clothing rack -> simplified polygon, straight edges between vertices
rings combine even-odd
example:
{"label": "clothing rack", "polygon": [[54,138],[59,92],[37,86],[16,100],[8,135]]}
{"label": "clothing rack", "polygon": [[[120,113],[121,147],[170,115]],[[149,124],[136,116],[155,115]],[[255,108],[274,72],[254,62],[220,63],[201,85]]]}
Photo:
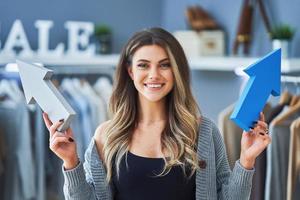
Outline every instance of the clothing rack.
{"label": "clothing rack", "polygon": [[[113,76],[116,68],[117,67],[108,65],[106,66],[103,65],[99,66],[86,66],[82,65],[72,66],[60,66],[62,65],[50,66],[46,65],[45,67],[51,70],[53,70],[54,73],[53,78],[59,77],[59,79],[62,77],[79,77],[84,76],[82,77],[90,76],[90,77],[94,76],[95,78],[91,78],[94,79],[96,78],[96,76],[106,77],[109,78],[112,83],[113,81]],[[0,80],[1,78],[2,77],[19,77],[17,65],[16,63],[9,63],[4,67],[0,67]]]}
{"label": "clothing rack", "polygon": [[[86,65],[76,65],[72,66],[68,65],[67,66],[61,65],[57,65],[53,66],[49,65],[43,65],[47,68],[55,71],[55,74],[97,74],[102,73],[113,72],[114,71],[116,67],[111,65],[98,65],[100,66],[92,65],[94,66]],[[15,63],[9,63],[4,67],[0,67],[0,73],[7,72],[16,72],[17,70],[17,64]]]}
{"label": "clothing rack", "polygon": [[290,76],[282,75],[281,78],[281,82],[288,83],[300,83],[300,76]]}

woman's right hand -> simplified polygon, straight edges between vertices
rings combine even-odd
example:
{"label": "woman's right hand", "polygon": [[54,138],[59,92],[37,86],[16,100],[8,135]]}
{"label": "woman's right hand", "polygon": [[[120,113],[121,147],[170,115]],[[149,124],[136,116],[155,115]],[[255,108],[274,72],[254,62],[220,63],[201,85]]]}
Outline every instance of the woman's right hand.
{"label": "woman's right hand", "polygon": [[46,113],[43,113],[43,118],[46,126],[49,131],[50,135],[49,136],[49,146],[52,151],[61,159],[62,159],[64,163],[64,167],[66,170],[75,168],[77,165],[79,161],[78,156],[77,158],[76,144],[73,138],[73,133],[70,127],[63,133],[56,130],[63,124],[63,120],[53,123],[51,121]]}

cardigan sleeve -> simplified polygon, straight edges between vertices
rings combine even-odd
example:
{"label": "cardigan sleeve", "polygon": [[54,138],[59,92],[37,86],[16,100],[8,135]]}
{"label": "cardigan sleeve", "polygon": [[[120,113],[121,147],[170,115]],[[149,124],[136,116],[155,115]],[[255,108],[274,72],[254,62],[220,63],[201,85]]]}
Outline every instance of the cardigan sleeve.
{"label": "cardigan sleeve", "polygon": [[83,163],[81,161],[74,169],[68,170],[64,170],[63,168],[64,180],[65,180],[63,189],[65,198],[67,200],[92,200],[96,199],[95,191],[93,183],[89,169],[84,169]]}
{"label": "cardigan sleeve", "polygon": [[218,129],[214,123],[212,123],[212,133],[214,142],[216,158],[216,171],[217,187],[218,199],[234,199],[245,200],[250,198],[251,189],[252,185],[252,180],[254,172],[254,169],[250,170],[243,168],[239,160],[236,162],[234,167],[232,171],[230,169],[226,153],[225,145]]}
{"label": "cardigan sleeve", "polygon": [[64,177],[65,181],[64,186],[64,191],[65,199],[70,200],[109,200],[113,199],[112,189],[110,185],[106,180],[106,171],[104,165],[102,161],[99,157],[98,151],[96,147],[94,139],[92,139],[85,153],[85,160],[84,165],[81,161],[78,166],[73,169],[69,170],[63,170]]}

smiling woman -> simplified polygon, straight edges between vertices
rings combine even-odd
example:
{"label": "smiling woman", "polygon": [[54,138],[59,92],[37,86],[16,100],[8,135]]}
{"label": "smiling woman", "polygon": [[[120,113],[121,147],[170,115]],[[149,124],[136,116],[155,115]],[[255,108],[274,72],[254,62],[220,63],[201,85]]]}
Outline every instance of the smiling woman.
{"label": "smiling woman", "polygon": [[241,156],[231,173],[223,141],[215,124],[207,118],[200,115],[200,111],[191,91],[189,68],[184,52],[178,41],[168,32],[160,28],[149,28],[136,33],[128,42],[121,53],[120,60],[117,67],[113,92],[110,101],[111,120],[105,122],[98,127],[86,153],[84,167],[82,162],[77,158],[76,147],[71,129],[62,134],[56,131],[62,122],[51,123],[45,113],[44,118],[50,133],[50,147],[64,162],[64,171],[65,180],[64,191],[66,199],[148,200],[161,200],[170,199],[174,200],[225,199],[249,199],[254,170],[253,168],[256,157],[263,151],[270,142],[270,136],[266,134],[267,128],[263,114],[250,132],[243,132]]}
{"label": "smiling woman", "polygon": [[173,74],[170,62],[166,51],[161,47],[157,45],[147,45],[149,46],[144,46],[137,50],[133,57],[131,66],[128,68],[128,72],[133,81],[135,86],[138,91],[139,97],[142,103],[146,100],[154,102],[161,99],[161,100],[170,92],[174,85],[173,80]]}

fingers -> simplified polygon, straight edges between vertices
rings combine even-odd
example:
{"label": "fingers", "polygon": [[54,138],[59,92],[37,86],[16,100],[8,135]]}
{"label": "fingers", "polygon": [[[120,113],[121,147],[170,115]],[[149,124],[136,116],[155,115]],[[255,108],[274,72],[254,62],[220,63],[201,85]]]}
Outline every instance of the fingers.
{"label": "fingers", "polygon": [[67,136],[63,133],[57,131],[50,137],[49,141],[50,139],[49,143],[50,149],[55,151],[59,145],[59,144],[63,143],[67,143],[74,142],[74,139],[71,137]]}
{"label": "fingers", "polygon": [[263,141],[265,145],[267,145],[271,143],[271,139],[270,135],[263,133],[262,134],[260,131],[259,136]]}
{"label": "fingers", "polygon": [[68,138],[69,137],[65,136],[66,135],[61,132],[57,131],[49,138],[50,144],[55,138],[60,137],[64,137]]}
{"label": "fingers", "polygon": [[268,124],[265,122],[265,118],[263,113],[261,112],[260,111],[260,116],[258,121],[254,121],[254,123],[253,127],[250,128],[253,130],[259,128],[263,130],[264,131],[257,131],[260,132],[268,134],[269,130],[268,128]]}
{"label": "fingers", "polygon": [[262,121],[258,121],[255,123],[255,127],[253,128],[259,127],[264,130],[264,132],[268,133],[268,124]]}
{"label": "fingers", "polygon": [[72,129],[70,127],[66,130],[65,134],[66,132],[66,136],[68,136],[72,138],[74,137],[73,134]]}
{"label": "fingers", "polygon": [[57,122],[56,122],[53,124],[49,118],[47,114],[44,111],[43,116],[46,126],[50,133],[50,139],[49,137],[50,142],[54,139],[52,138],[61,137],[66,137],[69,142],[74,142],[72,129],[70,127],[63,133],[56,130],[63,124],[64,120],[62,119]]}
{"label": "fingers", "polygon": [[50,145],[49,144],[51,150],[55,152],[59,147],[60,144],[63,143],[68,143],[70,142],[68,137],[58,136],[56,137],[55,137],[51,140]]}
{"label": "fingers", "polygon": [[250,129],[250,133],[254,134],[255,135],[259,135],[263,136],[268,135],[269,131],[268,126],[266,124],[262,123],[260,124],[258,126],[258,124],[254,127],[256,128]]}
{"label": "fingers", "polygon": [[63,123],[63,120],[58,120],[60,121],[56,122],[51,126],[50,127],[49,129],[50,135],[53,135],[57,130]]}
{"label": "fingers", "polygon": [[43,118],[46,126],[48,130],[49,130],[52,124],[52,123],[48,117],[47,113],[44,112],[43,114]]}
{"label": "fingers", "polygon": [[63,124],[64,120],[65,119],[62,119],[57,122],[56,122],[53,124],[49,118],[47,114],[48,113],[43,113],[43,116],[46,126],[50,133],[51,134],[53,135],[58,128]]}
{"label": "fingers", "polygon": [[259,120],[265,122],[265,117],[263,113],[264,112],[260,112],[260,116]]}

